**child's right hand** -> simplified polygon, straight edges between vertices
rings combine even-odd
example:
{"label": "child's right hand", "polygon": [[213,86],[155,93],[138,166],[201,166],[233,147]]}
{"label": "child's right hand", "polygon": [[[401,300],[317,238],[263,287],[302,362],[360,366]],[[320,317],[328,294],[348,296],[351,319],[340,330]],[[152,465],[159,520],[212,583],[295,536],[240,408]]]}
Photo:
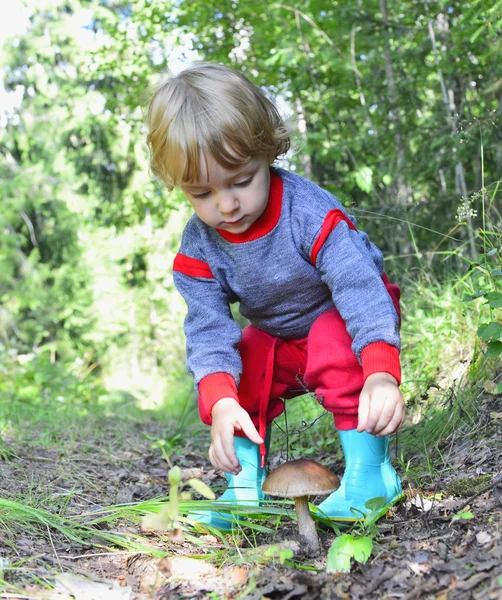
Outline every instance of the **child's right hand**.
{"label": "child's right hand", "polygon": [[212,416],[212,424],[211,428],[212,442],[209,451],[209,457],[213,466],[226,472],[236,475],[240,472],[242,468],[239,463],[236,456],[234,446],[234,431],[243,431],[250,440],[257,444],[262,444],[264,441],[260,436],[253,423],[249,415],[239,404],[234,398],[221,398],[213,407],[211,412]]}

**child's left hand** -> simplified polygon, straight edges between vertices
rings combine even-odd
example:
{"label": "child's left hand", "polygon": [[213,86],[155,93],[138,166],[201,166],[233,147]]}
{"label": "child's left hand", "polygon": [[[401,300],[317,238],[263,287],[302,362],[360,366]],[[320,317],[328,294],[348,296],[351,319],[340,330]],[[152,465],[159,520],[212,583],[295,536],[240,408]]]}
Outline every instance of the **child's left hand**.
{"label": "child's left hand", "polygon": [[369,375],[366,380],[360,395],[357,432],[365,431],[376,436],[384,436],[392,433],[399,429],[403,423],[405,415],[405,402],[394,377],[387,373],[382,372]]}

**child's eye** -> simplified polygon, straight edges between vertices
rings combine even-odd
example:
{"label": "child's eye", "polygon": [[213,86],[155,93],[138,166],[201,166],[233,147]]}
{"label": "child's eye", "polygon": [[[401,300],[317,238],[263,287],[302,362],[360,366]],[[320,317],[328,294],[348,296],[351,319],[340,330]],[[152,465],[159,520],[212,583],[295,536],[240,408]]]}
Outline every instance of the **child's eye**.
{"label": "child's eye", "polygon": [[245,187],[251,183],[253,179],[253,176],[252,176],[248,178],[242,181],[241,181],[234,183],[234,186],[239,187]]}
{"label": "child's eye", "polygon": [[196,199],[202,199],[207,198],[210,194],[210,192],[208,190],[207,192],[203,192],[198,194],[192,194],[192,197]]}

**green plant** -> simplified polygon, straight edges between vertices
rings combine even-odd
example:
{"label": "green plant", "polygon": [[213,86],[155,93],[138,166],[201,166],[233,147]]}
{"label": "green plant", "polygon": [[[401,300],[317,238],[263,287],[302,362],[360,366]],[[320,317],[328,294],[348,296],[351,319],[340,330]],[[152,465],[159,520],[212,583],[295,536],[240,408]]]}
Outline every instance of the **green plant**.
{"label": "green plant", "polygon": [[465,509],[462,509],[457,512],[452,518],[451,523],[461,520],[469,520],[474,518],[474,514],[469,510]]}
{"label": "green plant", "polygon": [[351,564],[352,559],[363,564],[367,562],[373,550],[373,540],[377,538],[379,533],[376,523],[387,511],[389,507],[386,502],[384,497],[376,497],[367,501],[364,506],[370,511],[365,514],[358,514],[354,513],[357,517],[362,516],[362,518],[354,524],[351,532],[338,535],[328,551],[327,564],[326,568],[328,572],[350,572]]}
{"label": "green plant", "polygon": [[204,497],[210,500],[215,500],[215,493],[205,483],[198,479],[192,478],[180,485],[181,481],[181,471],[178,466],[174,466],[169,470],[168,475],[170,486],[169,499],[169,503],[164,505],[159,512],[145,515],[142,520],[142,528],[160,531],[165,531],[178,532],[182,529],[179,521],[180,511],[179,502],[181,498],[185,500],[191,500],[191,492],[179,492],[185,486],[190,486],[197,492]]}

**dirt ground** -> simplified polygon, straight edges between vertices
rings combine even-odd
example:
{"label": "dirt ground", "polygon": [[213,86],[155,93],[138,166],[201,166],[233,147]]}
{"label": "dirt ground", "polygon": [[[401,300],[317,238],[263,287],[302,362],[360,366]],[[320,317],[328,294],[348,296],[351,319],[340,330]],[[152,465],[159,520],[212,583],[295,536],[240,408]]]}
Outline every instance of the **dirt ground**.
{"label": "dirt ground", "polygon": [[[0,521],[0,559],[2,578],[24,592],[0,591],[0,598],[52,598],[61,600],[126,599],[135,600],[247,598],[254,600],[279,599],[390,599],[479,600],[502,599],[502,398],[487,398],[482,418],[468,437],[452,435],[439,444],[444,465],[421,490],[401,472],[407,497],[379,522],[373,554],[367,564],[354,564],[350,573],[326,573],[326,554],[336,535],[331,531],[320,531],[324,551],[320,560],[301,560],[293,522],[284,519],[273,541],[267,535],[228,537],[227,545],[212,535],[198,535],[198,547],[188,537],[171,540],[147,533],[150,544],[169,554],[161,560],[144,554],[72,542],[48,526],[35,531]],[[85,516],[112,504],[134,503],[147,499],[165,496],[168,492],[168,465],[146,436],[161,435],[161,427],[153,424],[135,428],[126,446],[113,447],[98,440],[73,445],[66,450],[50,451],[30,444],[19,447],[11,440],[16,456],[0,462],[0,496],[5,499],[24,501],[29,498],[32,506],[50,506],[70,516]],[[171,462],[180,466],[185,477],[196,476],[213,485],[222,483],[202,451],[189,442],[184,450],[170,456]],[[294,549],[294,566],[283,564],[266,550],[272,545]],[[117,526],[122,531],[141,534],[140,527],[129,523]],[[341,475],[344,465],[330,465],[329,457],[318,458]],[[472,518],[451,520],[461,510],[472,512]]]}

